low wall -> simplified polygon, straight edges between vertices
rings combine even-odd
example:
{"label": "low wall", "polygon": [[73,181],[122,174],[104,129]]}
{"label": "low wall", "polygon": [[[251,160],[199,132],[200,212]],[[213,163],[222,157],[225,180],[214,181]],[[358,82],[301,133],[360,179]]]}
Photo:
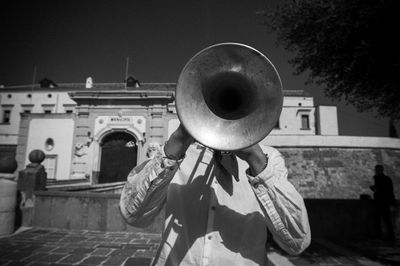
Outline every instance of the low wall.
{"label": "low wall", "polygon": [[123,219],[119,210],[119,204],[120,194],[93,193],[73,192],[51,191],[37,191],[36,194],[33,226],[49,228],[80,229],[107,231],[125,231],[146,232],[157,233],[162,231],[163,214],[161,214],[155,219],[154,223],[145,229],[137,228],[128,225]]}
{"label": "low wall", "polygon": [[[342,199],[305,199],[306,207],[309,215],[309,219],[312,235],[314,237],[341,238],[366,238],[377,237],[376,223],[374,201],[369,199],[360,200]],[[392,222],[397,238],[400,238],[400,208],[392,208],[391,217],[392,215]],[[382,225],[383,231],[386,232],[385,225]],[[397,206],[400,206],[400,201],[397,199]]]}
{"label": "low wall", "polygon": [[[60,192],[42,191],[36,193],[36,197],[34,219],[33,226],[42,227],[72,229],[81,229],[107,231],[127,231],[160,233],[162,229],[163,217],[161,213],[150,226],[144,229],[128,226],[122,219],[118,209],[119,199],[119,195],[115,194],[107,194],[67,192]],[[370,237],[375,235],[374,226],[374,219],[373,204],[372,200],[330,199],[306,199],[305,202],[307,207],[313,237],[344,237],[348,238],[361,237]],[[397,221],[400,221],[400,215],[398,210],[397,215]]]}
{"label": "low wall", "polygon": [[306,199],[305,202],[307,210],[309,214],[309,219],[312,235],[314,237],[329,237],[333,238],[338,237],[372,237],[376,236],[376,233],[374,225],[374,210],[371,200],[342,200],[338,199],[334,200],[328,199]]}

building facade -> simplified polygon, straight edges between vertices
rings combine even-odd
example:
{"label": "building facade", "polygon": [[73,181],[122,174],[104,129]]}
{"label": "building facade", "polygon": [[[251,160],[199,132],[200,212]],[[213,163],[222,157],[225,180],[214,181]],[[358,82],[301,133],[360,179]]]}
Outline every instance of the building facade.
{"label": "building facade", "polygon": [[[0,89],[0,154],[5,155],[15,155],[20,170],[29,163],[28,156],[33,149],[42,149],[46,155],[44,163],[49,178],[56,180],[85,180],[91,184],[105,183],[125,181],[130,170],[148,158],[147,149],[155,143],[162,145],[179,124],[174,103],[175,83],[147,83],[141,84],[134,82],[101,84],[89,82],[85,84],[69,84],[4,87]],[[340,185],[349,190],[346,197],[355,197],[360,194],[367,193],[373,172],[373,166],[377,163],[384,164],[394,179],[396,194],[400,194],[400,179],[398,175],[400,163],[400,139],[384,138],[339,136],[336,106],[315,106],[313,97],[303,91],[285,90],[283,107],[279,122],[269,135],[261,142],[262,146],[275,146],[285,155],[290,177],[298,189],[307,197],[326,195],[330,197],[340,197]]]}

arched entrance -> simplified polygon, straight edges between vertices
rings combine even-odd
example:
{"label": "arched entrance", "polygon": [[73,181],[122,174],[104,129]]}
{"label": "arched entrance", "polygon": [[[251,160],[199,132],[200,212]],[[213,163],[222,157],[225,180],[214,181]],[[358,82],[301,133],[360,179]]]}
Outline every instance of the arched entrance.
{"label": "arched entrance", "polygon": [[[129,173],[137,163],[137,150],[136,139],[132,135],[125,132],[113,132],[104,137],[101,146],[101,153],[100,170],[98,182],[103,183],[126,181]],[[130,141],[130,144],[134,143],[136,145],[127,145]]]}

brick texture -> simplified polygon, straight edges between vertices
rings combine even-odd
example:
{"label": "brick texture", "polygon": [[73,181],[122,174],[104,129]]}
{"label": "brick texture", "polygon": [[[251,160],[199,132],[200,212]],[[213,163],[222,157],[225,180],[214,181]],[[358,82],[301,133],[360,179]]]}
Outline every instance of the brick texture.
{"label": "brick texture", "polygon": [[400,199],[400,150],[382,149],[364,149],[342,148],[297,148],[278,148],[285,158],[289,174],[288,178],[305,198],[321,198],[344,199],[358,199],[361,194],[373,194],[369,187],[373,184],[374,166],[381,163],[384,166],[386,175],[390,176],[393,182],[396,199]]}

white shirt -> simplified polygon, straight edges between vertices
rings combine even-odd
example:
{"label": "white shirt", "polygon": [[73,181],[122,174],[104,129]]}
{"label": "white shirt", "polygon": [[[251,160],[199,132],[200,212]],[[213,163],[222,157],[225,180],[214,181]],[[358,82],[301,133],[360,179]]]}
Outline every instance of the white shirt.
{"label": "white shirt", "polygon": [[129,224],[141,227],[148,226],[166,203],[165,223],[159,250],[153,261],[153,265],[213,265],[217,266],[228,265],[267,265],[266,247],[267,227],[275,240],[288,254],[299,254],[309,245],[311,236],[307,213],[302,197],[287,179],[287,172],[282,155],[273,147],[262,147],[269,157],[267,167],[255,178],[245,173],[247,164],[233,155],[224,155],[220,163],[213,160],[213,151],[200,145],[194,144],[189,148],[183,161],[179,163],[166,159],[162,149],[150,160],[136,167],[130,174],[121,195],[120,208],[122,215]]}

